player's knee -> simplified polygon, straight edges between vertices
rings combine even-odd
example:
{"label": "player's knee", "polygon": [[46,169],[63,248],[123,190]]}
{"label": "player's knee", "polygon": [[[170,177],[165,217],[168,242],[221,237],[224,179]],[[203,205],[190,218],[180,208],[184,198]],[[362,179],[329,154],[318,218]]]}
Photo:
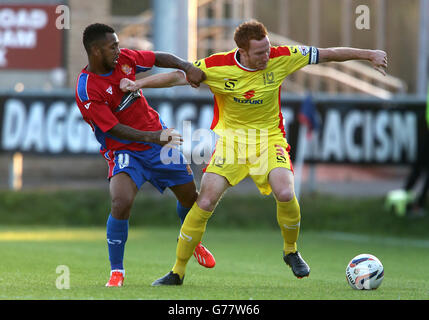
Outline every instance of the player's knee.
{"label": "player's knee", "polygon": [[200,197],[197,201],[198,206],[203,210],[211,212],[212,210],[213,212],[215,208],[217,203],[217,200],[209,197]]}
{"label": "player's knee", "polygon": [[119,219],[127,219],[129,218],[132,205],[133,201],[132,197],[121,196],[123,197],[116,197],[112,198],[111,209],[111,213],[114,218]]}
{"label": "player's knee", "polygon": [[276,200],[282,202],[286,202],[291,201],[294,197],[294,193],[293,189],[287,188],[281,190],[276,193],[275,194]]}

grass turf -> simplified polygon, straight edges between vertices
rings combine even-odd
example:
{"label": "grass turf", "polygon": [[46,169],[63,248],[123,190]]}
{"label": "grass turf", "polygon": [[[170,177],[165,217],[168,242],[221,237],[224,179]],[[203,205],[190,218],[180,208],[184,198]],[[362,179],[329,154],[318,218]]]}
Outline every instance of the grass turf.
{"label": "grass turf", "polygon": [[[385,210],[383,197],[354,198],[345,198],[319,194],[304,195],[300,201],[302,224],[306,230],[318,231],[325,230],[374,235],[421,238],[429,239],[429,215],[420,219],[401,218]],[[0,225],[12,227],[25,225],[29,226],[41,224],[48,226],[82,227],[91,226],[105,227],[110,205],[109,193],[105,190],[82,190],[76,191],[64,190],[55,192],[33,191],[14,192],[10,191],[0,191]],[[247,228],[270,228],[277,231],[278,227],[275,216],[276,204],[272,196],[262,196],[253,194],[239,195],[227,192],[220,202],[209,222],[210,228],[228,228],[233,230]],[[142,226],[177,227],[178,221],[175,198],[167,193],[167,195],[156,197],[139,192],[134,203],[130,220],[133,226]]]}
{"label": "grass turf", "polygon": [[[85,300],[93,299],[194,300],[302,300],[363,300],[429,299],[429,277],[426,271],[429,260],[427,240],[374,237],[332,232],[302,231],[299,242],[299,249],[311,268],[310,278],[296,279],[282,260],[282,240],[279,230],[263,229],[258,230],[252,229],[245,230],[208,228],[203,243],[215,254],[217,265],[212,269],[206,269],[198,265],[195,259],[191,257],[183,287],[150,287],[151,282],[167,273],[174,263],[178,228],[136,227],[131,226],[125,254],[126,280],[123,288],[104,288],[110,274],[104,228],[99,227],[89,228],[18,227],[0,229],[0,299]],[[345,279],[345,268],[350,259],[360,253],[370,253],[376,255],[383,263],[385,270],[385,278],[379,289],[370,291],[351,290]],[[61,273],[55,272],[58,265],[66,265],[70,271],[70,289],[57,289],[56,282]]]}

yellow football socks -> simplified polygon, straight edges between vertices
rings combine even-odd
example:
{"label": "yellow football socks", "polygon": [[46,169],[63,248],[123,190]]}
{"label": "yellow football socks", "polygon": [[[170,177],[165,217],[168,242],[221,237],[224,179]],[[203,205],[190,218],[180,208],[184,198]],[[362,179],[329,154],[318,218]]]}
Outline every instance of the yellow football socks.
{"label": "yellow football socks", "polygon": [[206,228],[206,225],[208,220],[212,214],[212,212],[205,211],[198,207],[197,203],[194,203],[193,207],[189,211],[180,230],[180,232],[176,252],[176,262],[172,270],[174,273],[179,274],[180,277],[183,278],[188,260],[190,259],[194,252],[195,248],[201,240]]}
{"label": "yellow football socks", "polygon": [[280,227],[281,231],[284,241],[284,250],[285,254],[292,253],[297,251],[297,247],[296,243],[298,238],[300,227],[300,207],[298,201],[294,195],[294,198],[287,202],[281,202],[277,201],[277,220]]}

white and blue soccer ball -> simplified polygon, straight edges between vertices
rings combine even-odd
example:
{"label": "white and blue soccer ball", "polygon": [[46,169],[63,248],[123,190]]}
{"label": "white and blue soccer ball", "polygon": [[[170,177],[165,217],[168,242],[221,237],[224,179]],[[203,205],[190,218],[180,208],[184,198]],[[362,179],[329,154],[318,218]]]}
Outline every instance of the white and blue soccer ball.
{"label": "white and blue soccer ball", "polygon": [[346,268],[346,279],[350,286],[354,289],[362,290],[366,290],[377,289],[381,284],[383,280],[384,276],[384,268],[382,264],[378,258],[373,255],[369,254],[359,254],[351,260],[348,264]]}

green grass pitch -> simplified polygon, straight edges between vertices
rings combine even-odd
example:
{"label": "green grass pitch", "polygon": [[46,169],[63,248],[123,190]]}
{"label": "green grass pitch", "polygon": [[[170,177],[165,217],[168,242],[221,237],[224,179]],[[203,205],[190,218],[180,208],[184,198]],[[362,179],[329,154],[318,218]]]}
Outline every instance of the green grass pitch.
{"label": "green grass pitch", "polygon": [[[217,265],[212,269],[206,269],[198,265],[195,259],[191,258],[183,286],[175,287],[151,287],[151,282],[167,273],[174,263],[178,228],[161,228],[155,227],[135,228],[131,225],[125,255],[126,278],[123,288],[104,288],[109,276],[109,265],[104,228],[61,228],[43,227],[21,228],[0,228],[0,299],[9,300],[69,300],[115,299],[206,300],[361,300],[429,300],[429,277],[427,273],[429,241],[364,236],[330,232],[301,231],[298,248],[311,267],[310,278],[296,279],[282,260],[282,240],[279,230],[245,230],[208,228],[203,242],[215,255]],[[351,290],[345,279],[345,268],[350,259],[361,253],[375,254],[383,263],[385,270],[385,278],[379,289],[370,291]],[[69,271],[69,288],[57,289],[57,280],[64,275],[63,271],[57,273],[57,266],[66,265]]]}

